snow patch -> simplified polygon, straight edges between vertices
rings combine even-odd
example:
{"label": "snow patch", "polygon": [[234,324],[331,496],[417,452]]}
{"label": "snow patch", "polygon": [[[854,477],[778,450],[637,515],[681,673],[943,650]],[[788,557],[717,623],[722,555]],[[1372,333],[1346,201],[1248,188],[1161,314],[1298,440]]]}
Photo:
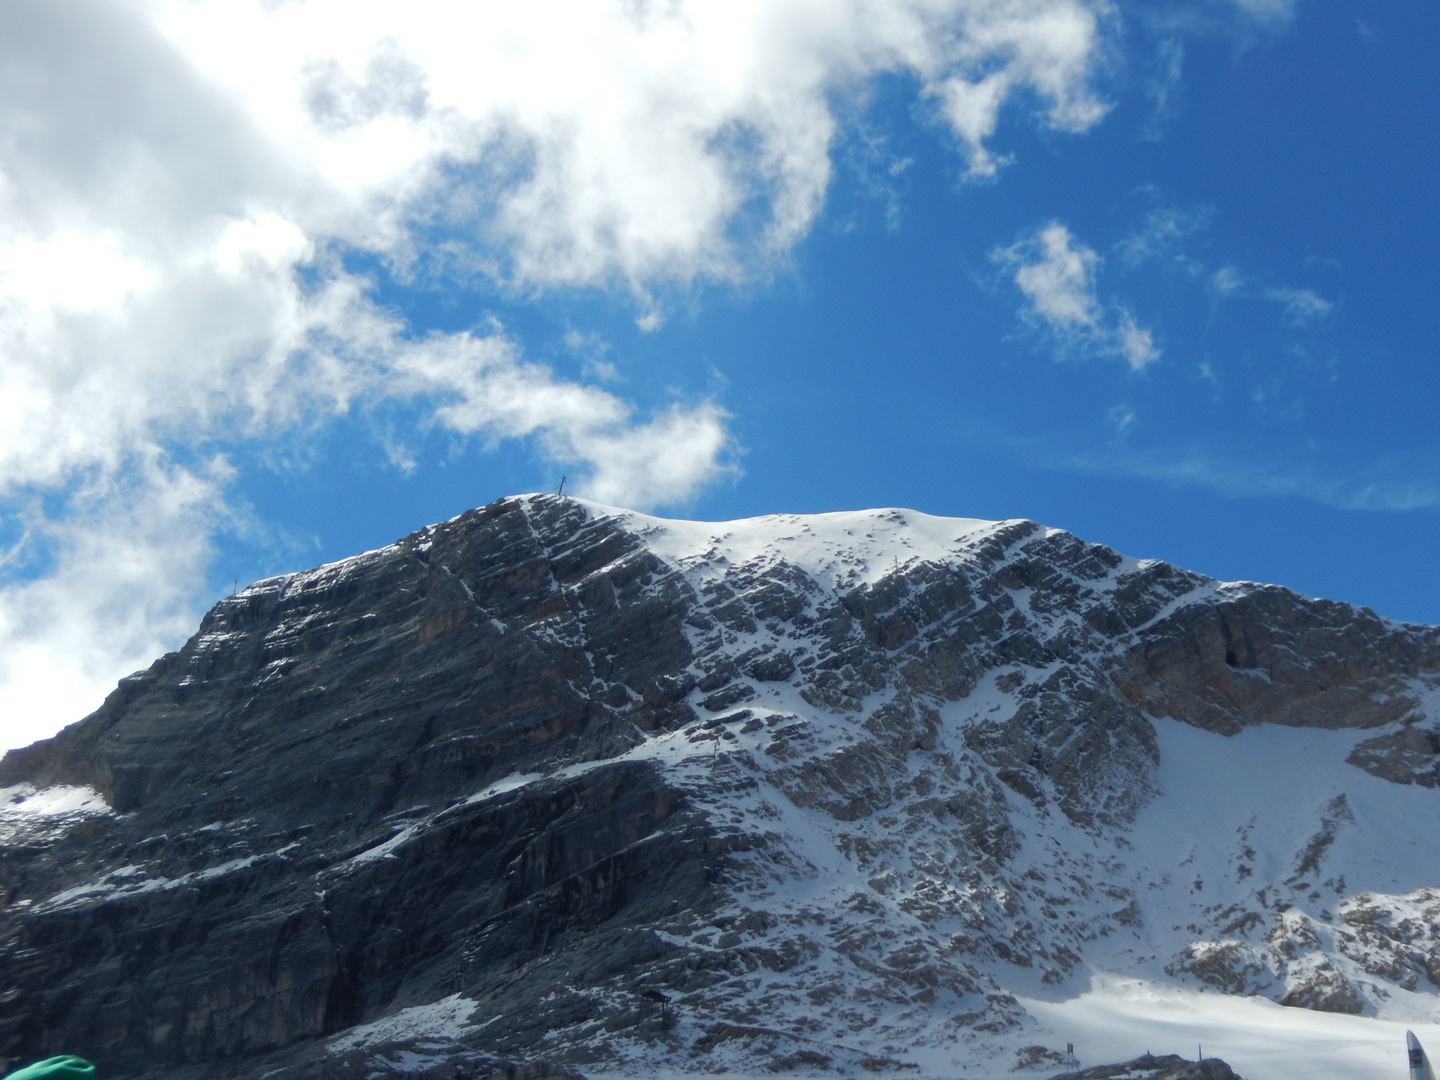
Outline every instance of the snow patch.
{"label": "snow patch", "polygon": [[353,1027],[330,1043],[327,1052],[338,1054],[353,1049],[391,1042],[419,1039],[455,1039],[471,1026],[470,1018],[478,1007],[478,1003],[459,994],[454,994],[431,1004],[407,1008],[387,1018]]}
{"label": "snow patch", "polygon": [[1183,989],[1151,981],[1111,975],[1096,975],[1089,991],[1059,1003],[1021,997],[1021,1004],[1041,1024],[1040,1041],[1048,1035],[1052,1046],[1073,1042],[1083,1067],[1127,1060],[1148,1050],[1158,1055],[1174,1053],[1193,1059],[1201,1047],[1206,1057],[1221,1057],[1248,1080],[1277,1080],[1300,1075],[1315,1080],[1404,1080],[1407,1068],[1405,1032],[1408,1025],[1427,1046],[1440,1046],[1440,1025],[1349,1016],[1285,1007],[1260,997],[1245,997]]}
{"label": "snow patch", "polygon": [[403,828],[389,839],[352,857],[349,862],[353,864],[358,864],[376,861],[389,857],[393,857],[393,852],[402,845],[420,830],[421,826],[417,824]]}
{"label": "snow patch", "polygon": [[517,790],[543,778],[543,773],[528,773],[524,774],[514,773],[490,784],[467,798],[466,805],[472,805],[509,792]]}
{"label": "snow patch", "polygon": [[721,522],[704,522],[667,519],[577,499],[592,515],[617,519],[623,527],[641,536],[650,551],[681,568],[703,561],[710,573],[722,574],[727,566],[775,556],[799,567],[818,581],[849,584],[872,583],[904,564],[921,561],[938,562],[953,561],[964,545],[1006,523],[980,519],[938,517],[907,509],[889,508],[806,515],[779,514]]}
{"label": "snow patch", "polygon": [[[119,868],[94,881],[62,891],[45,901],[47,906],[60,906],[78,901],[126,898],[146,893],[178,889],[197,882],[207,881],[246,869],[260,861],[262,856],[255,855],[231,860],[206,869],[175,878],[149,877],[143,868],[131,865]],[[298,846],[293,844],[280,851]]]}
{"label": "snow patch", "polygon": [[53,816],[69,814],[104,815],[113,812],[99,792],[87,786],[58,785],[39,789],[27,783],[0,788],[0,812]]}

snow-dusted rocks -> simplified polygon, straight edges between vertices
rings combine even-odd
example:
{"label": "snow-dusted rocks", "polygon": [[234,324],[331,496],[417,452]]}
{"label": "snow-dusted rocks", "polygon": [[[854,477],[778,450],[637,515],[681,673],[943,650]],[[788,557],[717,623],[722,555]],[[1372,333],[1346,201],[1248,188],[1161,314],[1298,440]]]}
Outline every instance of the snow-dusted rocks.
{"label": "snow-dusted rocks", "polygon": [[1149,1053],[1125,1062],[1088,1068],[1074,1072],[1060,1074],[1054,1080],[1236,1080],[1236,1075],[1226,1062],[1215,1058],[1207,1058],[1197,1061],[1186,1060],[1178,1055],[1155,1056]]}
{"label": "snow-dusted rocks", "polygon": [[533,1080],[578,1068],[597,1075],[775,1070],[986,1075],[1008,1072],[1024,1049],[1085,1042],[1063,1017],[1115,977],[1414,1023],[1436,1012],[1440,962],[1436,768],[1440,634],[1268,586],[1218,583],[1155,561],[1137,561],[1033,523],[940,519],[894,510],[714,523],[668,521],[551,496],[506,499],[351,560],[259,583],[218,604],[186,647],[123,682],[98,712],[50,741],[5,757],[0,780],[19,801],[0,808],[1,1054],[38,1057],[60,1043],[99,1062],[107,1076],[325,1076],[507,1074]]}

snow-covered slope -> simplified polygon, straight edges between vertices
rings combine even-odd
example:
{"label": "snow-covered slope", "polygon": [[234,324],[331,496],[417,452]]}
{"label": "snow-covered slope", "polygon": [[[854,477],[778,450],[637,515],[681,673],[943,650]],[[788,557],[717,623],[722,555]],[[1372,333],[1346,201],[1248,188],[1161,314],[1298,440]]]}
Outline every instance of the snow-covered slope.
{"label": "snow-covered slope", "polygon": [[[1139,1052],[1139,1024],[1128,1045],[1085,1046],[1092,1011],[1113,997],[1118,1015],[1145,1011],[1142,1002],[1184,1000],[1194,1022],[1170,1020],[1166,1051],[1225,1039],[1206,1005],[1218,992],[1418,1025],[1440,1020],[1440,804],[1433,786],[1393,783],[1349,763],[1376,732],[1318,710],[1305,728],[1266,723],[1226,735],[1153,715],[1153,766],[1120,741],[1087,791],[1101,813],[1065,812],[1044,760],[1000,783],[977,732],[1004,726],[1036,699],[1023,692],[1081,664],[1103,671],[1176,610],[1244,596],[1256,587],[1179,576],[1123,634],[1096,635],[1092,616],[1163,564],[1105,557],[1058,530],[1033,529],[1026,539],[1069,554],[1045,567],[1061,582],[1017,582],[1007,590],[1009,628],[1070,646],[1070,653],[993,668],[957,701],[934,695],[938,723],[902,755],[866,722],[918,689],[901,676],[856,695],[854,711],[826,708],[812,681],[750,683],[757,693],[695,729],[653,737],[630,753],[661,756],[689,790],[706,793],[712,815],[748,829],[763,821],[770,843],[751,862],[721,929],[702,927],[685,942],[705,949],[737,934],[787,956],[783,971],[764,966],[727,988],[728,1006],[773,1029],[804,1032],[814,1043],[923,1063],[927,1071],[1005,1072],[1021,1045],[1079,1043],[1092,1062]],[[966,567],[1017,523],[940,519],[900,509],[714,523],[670,522],[591,505],[591,514],[615,516],[688,577],[701,595],[745,595],[800,570],[811,611],[831,595],[900,580],[922,565]],[[756,651],[805,657],[816,635],[795,632],[792,614],[784,624],[690,626],[700,674],[721,655],[739,664]],[[1439,713],[1432,672],[1410,682],[1401,730],[1420,729]],[[1295,1018],[1296,1034],[1315,1030],[1297,1011],[1271,1008],[1250,1023],[1274,1038]],[[1374,1031],[1377,1060],[1400,1059],[1403,1040]],[[888,775],[877,779],[874,757],[889,753]],[[754,786],[716,780],[728,775],[755,779]]]}
{"label": "snow-covered slope", "polygon": [[[1438,634],[1269,586],[1216,582],[1152,560],[1134,560],[1034,523],[943,519],[895,509],[714,523],[672,521],[577,501],[526,495],[459,518],[353,560],[258,584],[215,610],[185,652],[123,701],[0,773],[0,782],[92,784],[126,810],[179,820],[156,776],[221,751],[199,742],[131,781],[112,748],[131,723],[144,754],[213,688],[208,722],[232,745],[309,772],[375,730],[348,770],[386,798],[335,825],[346,841],[310,856],[325,897],[377,894],[442,856],[459,816],[516,814],[591,785],[657,791],[642,829],[546,883],[581,905],[666,834],[705,863],[703,896],[629,877],[605,914],[611,942],[551,930],[518,976],[478,975],[499,915],[463,924],[453,963],[385,982],[340,1023],[315,1021],[334,1061],[390,1052],[438,1062],[462,1049],[569,1062],[606,1077],[779,1070],[998,1077],[1021,1065],[1058,1072],[1070,1042],[1082,1064],[1205,1047],[1249,1077],[1401,1075],[1404,1025],[1439,1043],[1440,861]],[[115,902],[162,875],[129,862],[58,875],[36,911]],[[334,720],[233,721],[288,677],[284,701],[320,701],[384,674],[388,705],[329,704]],[[163,876],[182,885],[218,871],[237,881],[267,864],[254,849],[216,850]],[[454,706],[470,690],[427,690],[423,736],[406,687],[449,687],[456,656],[487,673],[480,705]],[[338,676],[343,657],[406,639],[432,659],[365,660]],[[373,921],[356,930],[356,957],[386,954]],[[403,620],[382,607],[423,573]],[[329,935],[343,938],[342,902],[325,899]],[[482,733],[524,706],[534,725]],[[277,852],[312,850],[271,822]],[[382,770],[372,758],[403,735],[407,749]],[[284,816],[288,790],[250,813]],[[193,783],[209,800],[216,771]]]}

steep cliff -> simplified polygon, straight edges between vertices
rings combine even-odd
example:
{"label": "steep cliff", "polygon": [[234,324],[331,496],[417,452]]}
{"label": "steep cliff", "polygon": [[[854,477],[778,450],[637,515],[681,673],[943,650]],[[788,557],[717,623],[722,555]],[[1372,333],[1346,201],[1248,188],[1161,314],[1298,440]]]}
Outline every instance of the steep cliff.
{"label": "steep cliff", "polygon": [[59,1047],[96,1059],[106,1077],[455,1075],[500,1072],[518,1080],[582,1071],[896,1070],[917,1062],[1010,1060],[1036,1027],[1024,1001],[1077,993],[1095,972],[1122,972],[1321,1009],[1372,1014],[1433,993],[1440,976],[1440,870],[1390,859],[1375,841],[1429,844],[1440,776],[1440,633],[1265,585],[1218,583],[1159,562],[1133,560],[1036,523],[939,519],[893,510],[709,524],[665,521],[563,498],[529,496],[500,501],[351,560],[258,583],[216,605],[184,648],[125,680],[92,717],[0,762],[0,1054],[34,1058]]}

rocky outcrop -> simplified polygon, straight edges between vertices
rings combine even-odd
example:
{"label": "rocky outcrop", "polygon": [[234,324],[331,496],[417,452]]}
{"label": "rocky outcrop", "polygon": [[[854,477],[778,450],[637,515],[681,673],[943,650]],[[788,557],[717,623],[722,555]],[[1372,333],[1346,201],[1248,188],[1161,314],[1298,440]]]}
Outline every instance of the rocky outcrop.
{"label": "rocky outcrop", "polygon": [[1280,1004],[1328,1012],[1356,1015],[1364,1012],[1365,1003],[1353,985],[1333,964],[1321,963],[1294,983],[1280,998]]}
{"label": "rocky outcrop", "polygon": [[1434,672],[1440,659],[1440,638],[1435,630],[1385,622],[1368,610],[1334,602],[1303,598],[1281,588],[1256,586],[1209,605],[1185,605],[1146,628],[1115,670],[1114,679],[1123,697],[1153,715],[1166,716],[1229,735],[1248,725],[1271,723],[1320,728],[1378,728],[1414,715],[1419,704],[1411,679],[1421,672]]}
{"label": "rocky outcrop", "polygon": [[[535,496],[500,501],[351,560],[258,583],[217,604],[185,647],[124,681],[92,717],[0,762],[0,949],[0,1054],[29,1059],[60,1045],[98,1061],[106,1077],[461,1075],[546,1080],[589,1066],[707,1070],[904,1069],[914,1048],[967,1032],[999,1045],[1026,1026],[1010,979],[1060,987],[1105,943],[1148,933],[1147,892],[1124,866],[1126,831],[1158,792],[1156,716],[1227,734],[1261,723],[1374,730],[1351,760],[1382,779],[1434,785],[1424,697],[1440,672],[1437,632],[1267,587],[1219,584],[1157,562],[1139,562],[1030,522],[940,523],[901,511],[684,527],[566,499]],[[1268,893],[1250,909],[1219,912],[1167,961],[1175,976],[1318,1008],[1350,1008],[1340,964],[1424,977],[1430,941],[1357,901],[1303,943],[1299,920]],[[1299,897],[1318,880],[1347,809],[1327,805],[1280,885]],[[25,808],[68,785],[104,799],[47,814]]]}
{"label": "rocky outcrop", "polygon": [[1178,1055],[1152,1055],[1148,1053],[1126,1062],[1094,1067],[1078,1071],[1059,1074],[1051,1080],[1150,1080],[1242,1080],[1225,1061],[1217,1058],[1207,1058],[1197,1061],[1186,1060]]}

